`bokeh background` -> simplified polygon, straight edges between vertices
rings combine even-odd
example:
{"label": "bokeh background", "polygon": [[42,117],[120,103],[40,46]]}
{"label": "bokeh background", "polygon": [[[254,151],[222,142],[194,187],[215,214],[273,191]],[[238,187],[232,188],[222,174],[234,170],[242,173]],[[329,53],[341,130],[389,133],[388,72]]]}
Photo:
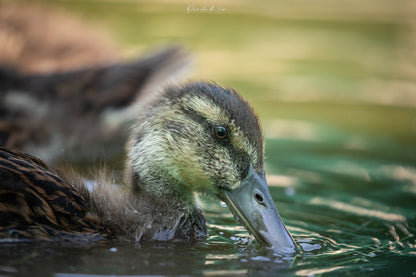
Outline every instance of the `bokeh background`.
{"label": "bokeh background", "polygon": [[[194,66],[187,76],[191,79],[213,80],[223,85],[233,87],[245,95],[254,106],[264,122],[267,137],[293,137],[319,140],[327,136],[321,126],[392,139],[414,145],[416,134],[416,123],[414,109],[416,105],[415,85],[416,75],[416,28],[415,17],[416,9],[414,1],[321,1],[197,1],[193,0],[173,1],[2,1],[1,17],[26,17],[28,22],[35,22],[19,28],[26,33],[16,34],[16,30],[4,24],[0,27],[0,61],[7,61],[28,71],[45,72],[61,69],[74,68],[106,62],[131,59],[156,48],[173,44],[182,46],[189,50],[194,60]],[[361,147],[358,138],[350,144]]]}

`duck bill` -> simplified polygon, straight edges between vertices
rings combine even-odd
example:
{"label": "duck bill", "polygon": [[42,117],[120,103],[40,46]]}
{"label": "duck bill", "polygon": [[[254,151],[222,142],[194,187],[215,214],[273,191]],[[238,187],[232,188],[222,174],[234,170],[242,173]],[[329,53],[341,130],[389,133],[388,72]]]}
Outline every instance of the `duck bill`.
{"label": "duck bill", "polygon": [[233,214],[246,228],[256,239],[261,245],[270,247],[276,251],[286,253],[292,253],[296,251],[296,244],[281,219],[276,209],[272,198],[270,194],[264,174],[260,175],[254,169],[251,165],[247,176],[242,182],[238,188],[231,191],[226,191],[224,195],[224,199]]}

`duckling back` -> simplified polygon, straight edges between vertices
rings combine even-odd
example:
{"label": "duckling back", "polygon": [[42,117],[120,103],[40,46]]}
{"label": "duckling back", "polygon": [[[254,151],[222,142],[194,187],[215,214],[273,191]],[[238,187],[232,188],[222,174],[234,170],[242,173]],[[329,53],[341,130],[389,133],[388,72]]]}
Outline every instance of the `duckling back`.
{"label": "duckling back", "polygon": [[98,220],[88,213],[88,190],[81,191],[62,178],[56,171],[40,160],[29,155],[0,148],[0,239],[62,239],[78,237],[83,240],[98,240],[110,237],[110,233]]}
{"label": "duckling back", "polygon": [[17,239],[67,241],[82,243],[91,243],[101,240],[117,239],[122,241],[175,240],[190,242],[205,238],[207,234],[204,216],[199,208],[189,210],[175,207],[174,203],[137,192],[131,193],[127,187],[113,185],[103,176],[90,188],[80,179],[68,180],[44,162],[30,155],[5,149],[0,147],[0,241],[6,239]]}

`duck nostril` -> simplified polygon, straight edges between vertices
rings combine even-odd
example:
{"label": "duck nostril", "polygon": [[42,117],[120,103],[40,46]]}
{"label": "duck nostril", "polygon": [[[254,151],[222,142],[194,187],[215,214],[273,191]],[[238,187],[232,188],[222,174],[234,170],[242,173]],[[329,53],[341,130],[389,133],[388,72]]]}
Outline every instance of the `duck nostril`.
{"label": "duck nostril", "polygon": [[260,204],[263,204],[264,203],[264,199],[263,198],[260,194],[256,193],[255,196],[256,201]]}

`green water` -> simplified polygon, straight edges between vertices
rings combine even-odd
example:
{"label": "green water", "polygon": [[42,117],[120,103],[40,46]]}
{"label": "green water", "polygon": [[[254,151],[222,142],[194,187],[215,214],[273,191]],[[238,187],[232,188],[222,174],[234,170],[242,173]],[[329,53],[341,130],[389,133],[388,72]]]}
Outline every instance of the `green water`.
{"label": "green water", "polygon": [[[332,137],[324,141],[302,141],[290,139],[267,139],[267,171],[273,174],[269,179],[271,193],[288,228],[303,249],[303,253],[292,256],[280,256],[267,249],[262,249],[233,218],[226,207],[221,206],[219,202],[209,199],[202,199],[207,219],[210,236],[208,240],[191,245],[160,243],[134,245],[111,243],[89,246],[60,245],[55,243],[2,244],[1,261],[0,272],[6,275],[55,276],[123,275],[144,276],[150,275],[167,276],[188,276],[192,275],[215,276],[292,276],[319,276],[329,274],[348,276],[414,276],[416,269],[416,247],[414,235],[416,231],[415,186],[415,171],[414,158],[408,153],[415,150],[411,147],[398,151],[396,144],[389,141],[380,141],[370,136],[349,135],[339,130],[332,130]],[[368,143],[370,147],[356,149],[347,142],[359,140],[363,144]]]}
{"label": "green water", "polygon": [[261,118],[266,136],[266,166],[271,193],[286,225],[303,249],[303,253],[282,257],[266,249],[262,249],[216,200],[202,198],[210,235],[209,239],[194,245],[166,244],[127,245],[123,244],[105,244],[86,247],[50,244],[3,244],[0,253],[0,275],[61,276],[113,275],[208,276],[319,276],[323,275],[360,276],[416,276],[416,92],[416,24],[416,8],[412,1],[402,1],[400,5],[393,1],[251,1],[215,2],[215,9],[226,9],[224,14],[187,13],[188,5],[198,6],[204,1],[174,1],[169,3],[138,1],[113,2],[109,1],[51,1],[47,3],[76,14],[110,32],[120,44],[124,55],[131,56],[157,46],[176,43],[186,46],[193,54],[196,63],[189,78],[214,80],[224,85],[233,87],[243,93],[255,107]]}

